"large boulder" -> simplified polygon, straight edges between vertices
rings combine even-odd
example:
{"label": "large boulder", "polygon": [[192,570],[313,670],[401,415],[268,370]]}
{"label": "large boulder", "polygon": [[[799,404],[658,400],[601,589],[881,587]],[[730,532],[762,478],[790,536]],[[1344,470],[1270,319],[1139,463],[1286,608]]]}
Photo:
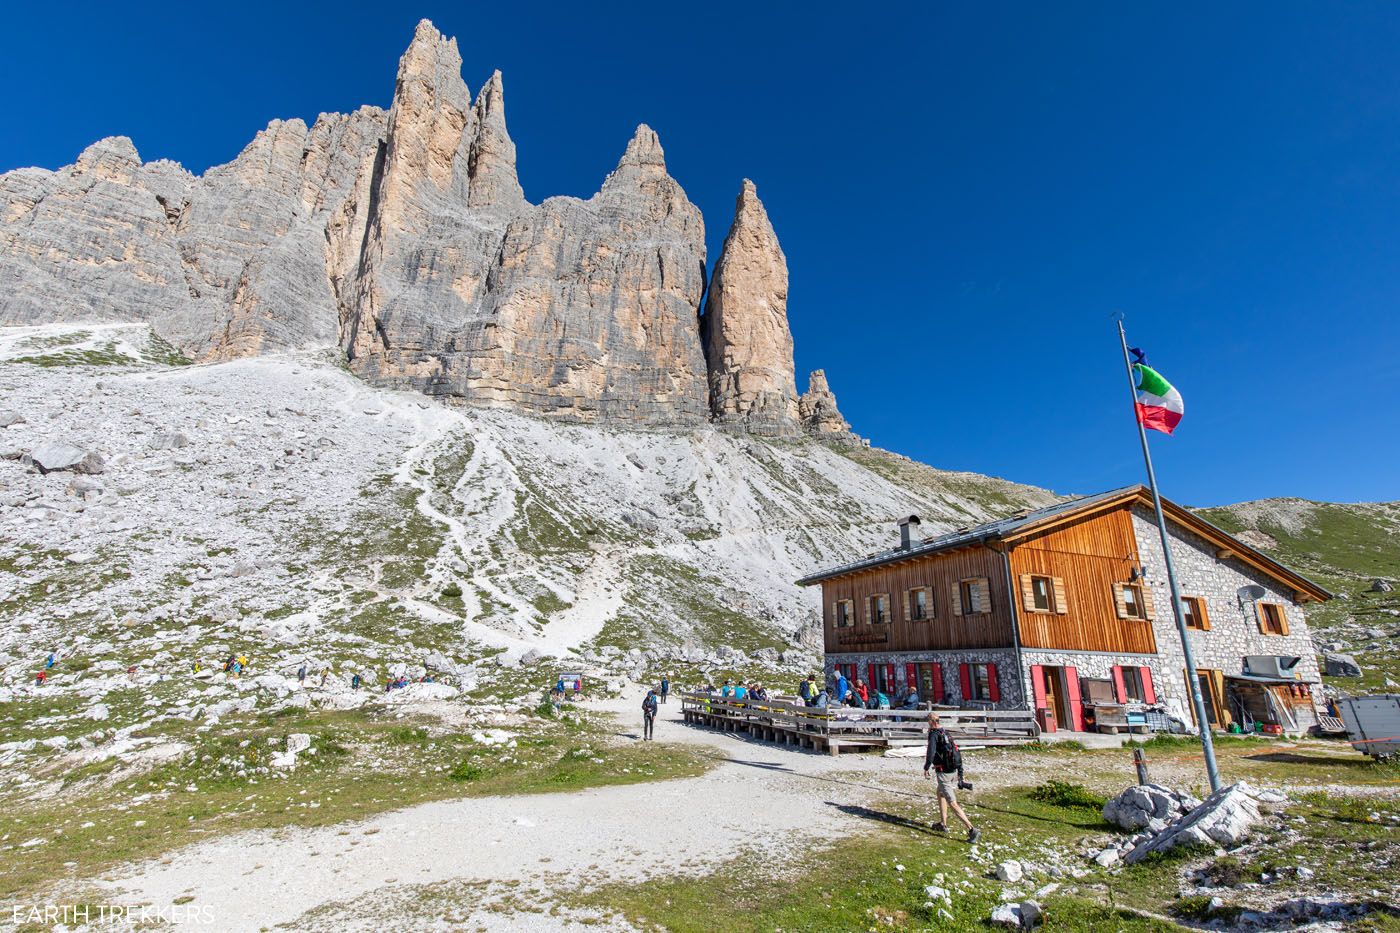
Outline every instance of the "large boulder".
{"label": "large boulder", "polygon": [[1325,654],[1323,658],[1325,672],[1328,676],[1345,677],[1362,677],[1362,671],[1358,663],[1350,654],[1337,654]]}
{"label": "large boulder", "polygon": [[153,449],[160,450],[176,449],[189,446],[191,442],[189,437],[181,431],[163,432],[152,439],[151,445]]}
{"label": "large boulder", "polygon": [[1374,579],[1370,587],[1370,591],[1377,593],[1388,593],[1393,591],[1393,585],[1389,582],[1383,579]]}
{"label": "large boulder", "polygon": [[1156,831],[1199,805],[1199,801],[1191,796],[1157,784],[1132,786],[1105,803],[1102,813],[1104,819],[1122,829],[1133,832],[1146,828]]}
{"label": "large boulder", "polygon": [[30,459],[39,472],[45,474],[58,471],[67,471],[86,474],[101,474],[105,469],[105,462],[100,454],[63,441],[57,441],[44,444],[31,451]]}
{"label": "large boulder", "polygon": [[1259,806],[1252,788],[1244,781],[1223,788],[1205,799],[1199,806],[1152,837],[1143,841],[1130,851],[1124,860],[1128,864],[1135,864],[1155,852],[1165,852],[1182,846],[1199,847],[1232,846],[1244,840],[1260,817]]}

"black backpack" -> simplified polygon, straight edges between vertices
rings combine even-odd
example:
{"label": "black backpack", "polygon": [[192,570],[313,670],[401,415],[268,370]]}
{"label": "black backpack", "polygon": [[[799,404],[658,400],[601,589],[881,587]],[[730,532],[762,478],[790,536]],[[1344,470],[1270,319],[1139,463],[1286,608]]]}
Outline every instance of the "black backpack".
{"label": "black backpack", "polygon": [[961,752],[956,743],[945,731],[940,731],[936,739],[934,763],[938,770],[944,773],[956,773],[961,772],[963,765]]}

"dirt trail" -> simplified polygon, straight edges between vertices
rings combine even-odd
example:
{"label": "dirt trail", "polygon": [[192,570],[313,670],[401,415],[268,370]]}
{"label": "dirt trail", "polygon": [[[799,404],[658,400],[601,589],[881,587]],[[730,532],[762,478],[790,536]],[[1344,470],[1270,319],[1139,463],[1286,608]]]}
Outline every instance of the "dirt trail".
{"label": "dirt trail", "polygon": [[[701,746],[726,760],[704,777],[559,794],[465,799],[430,803],[360,821],[321,828],[241,832],[181,850],[166,862],[144,862],[113,874],[107,883],[123,901],[169,905],[184,897],[211,909],[221,930],[253,930],[294,921],[308,911],[378,893],[391,900],[396,887],[448,881],[472,882],[561,879],[566,884],[637,879],[687,866],[705,871],[739,850],[782,856],[801,847],[801,839],[859,832],[870,824],[837,808],[880,793],[865,782],[871,768],[912,789],[918,762],[842,758],[806,753],[685,726],[675,701],[663,706],[657,728],[659,740]],[[623,738],[640,731],[640,693],[608,705],[619,714]]]}

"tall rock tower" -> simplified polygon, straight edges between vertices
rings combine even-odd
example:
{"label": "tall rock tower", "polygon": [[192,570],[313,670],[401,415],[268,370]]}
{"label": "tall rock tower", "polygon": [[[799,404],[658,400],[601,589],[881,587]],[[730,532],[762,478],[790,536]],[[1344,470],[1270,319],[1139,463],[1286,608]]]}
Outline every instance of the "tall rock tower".
{"label": "tall rock tower", "polygon": [[740,425],[752,433],[765,436],[797,436],[800,432],[794,373],[793,342],[787,319],[788,274],[785,257],[753,183],[745,178],[736,203],[736,212],[712,278],[705,313],[705,339],[712,410],[716,423]]}

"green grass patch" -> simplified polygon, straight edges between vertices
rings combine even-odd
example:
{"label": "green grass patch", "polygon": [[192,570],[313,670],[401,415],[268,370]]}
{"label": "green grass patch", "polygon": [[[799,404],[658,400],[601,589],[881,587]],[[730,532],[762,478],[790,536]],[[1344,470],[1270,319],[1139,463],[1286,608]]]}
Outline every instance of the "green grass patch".
{"label": "green grass patch", "polygon": [[1058,806],[1080,808],[1101,811],[1106,801],[1105,797],[1095,794],[1082,785],[1053,779],[1034,789],[1030,795],[1032,799]]}

